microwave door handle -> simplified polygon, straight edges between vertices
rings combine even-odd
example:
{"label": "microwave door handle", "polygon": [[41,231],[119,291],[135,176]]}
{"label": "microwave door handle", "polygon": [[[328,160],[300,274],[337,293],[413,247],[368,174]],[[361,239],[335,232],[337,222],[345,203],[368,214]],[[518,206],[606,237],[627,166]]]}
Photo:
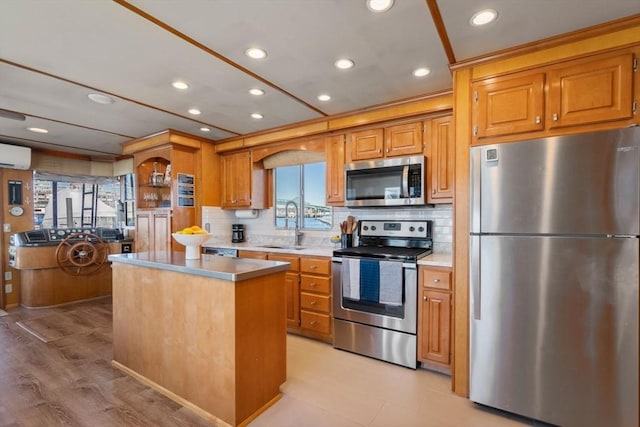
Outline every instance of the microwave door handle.
{"label": "microwave door handle", "polygon": [[404,167],[403,165],[402,176],[402,198],[409,198],[409,165],[405,165]]}

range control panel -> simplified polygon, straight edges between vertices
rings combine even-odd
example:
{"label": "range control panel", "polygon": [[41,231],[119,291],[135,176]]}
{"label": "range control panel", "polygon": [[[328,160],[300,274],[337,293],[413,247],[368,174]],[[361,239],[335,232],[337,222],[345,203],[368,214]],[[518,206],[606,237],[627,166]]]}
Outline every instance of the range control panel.
{"label": "range control panel", "polygon": [[362,237],[409,238],[414,239],[422,239],[431,238],[431,221],[400,220],[396,221],[380,220],[361,220],[359,223],[359,236]]}

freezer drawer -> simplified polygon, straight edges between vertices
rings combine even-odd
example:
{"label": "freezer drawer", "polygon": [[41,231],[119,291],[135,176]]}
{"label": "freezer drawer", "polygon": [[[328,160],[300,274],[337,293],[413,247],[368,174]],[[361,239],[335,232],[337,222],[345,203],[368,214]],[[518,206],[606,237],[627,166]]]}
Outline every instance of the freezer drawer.
{"label": "freezer drawer", "polygon": [[638,426],[638,272],[639,244],[637,238],[592,238],[501,236],[472,236],[471,247],[476,249],[472,256],[471,288],[470,397],[473,401],[555,424],[571,426]]}

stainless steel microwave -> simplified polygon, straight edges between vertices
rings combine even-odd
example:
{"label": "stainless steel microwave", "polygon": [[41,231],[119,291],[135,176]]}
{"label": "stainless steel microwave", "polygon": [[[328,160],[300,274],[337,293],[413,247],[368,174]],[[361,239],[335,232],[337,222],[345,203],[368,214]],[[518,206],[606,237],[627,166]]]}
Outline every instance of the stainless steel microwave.
{"label": "stainless steel microwave", "polygon": [[382,206],[425,205],[425,182],[426,162],[424,156],[411,156],[350,163],[345,165],[345,190],[346,206],[355,207]]}

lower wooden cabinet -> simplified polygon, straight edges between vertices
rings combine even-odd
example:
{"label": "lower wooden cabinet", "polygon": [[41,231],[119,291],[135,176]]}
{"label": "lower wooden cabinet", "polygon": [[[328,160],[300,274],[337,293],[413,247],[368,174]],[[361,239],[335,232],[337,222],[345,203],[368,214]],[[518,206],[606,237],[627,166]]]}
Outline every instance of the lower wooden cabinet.
{"label": "lower wooden cabinet", "polygon": [[332,342],[332,311],[331,259],[327,257],[298,256],[284,253],[271,253],[255,251],[240,250],[238,254],[239,258],[251,258],[264,259],[291,263],[291,268],[285,275],[287,330],[291,332],[328,342]]}
{"label": "lower wooden cabinet", "polygon": [[419,309],[418,316],[419,320],[418,327],[418,359],[425,364],[449,372],[452,360],[451,336],[452,332],[451,323],[452,294],[451,279],[451,268],[419,267]]}
{"label": "lower wooden cabinet", "polygon": [[171,250],[172,243],[171,241],[172,217],[170,209],[136,209],[136,252],[143,252],[166,251]]}

